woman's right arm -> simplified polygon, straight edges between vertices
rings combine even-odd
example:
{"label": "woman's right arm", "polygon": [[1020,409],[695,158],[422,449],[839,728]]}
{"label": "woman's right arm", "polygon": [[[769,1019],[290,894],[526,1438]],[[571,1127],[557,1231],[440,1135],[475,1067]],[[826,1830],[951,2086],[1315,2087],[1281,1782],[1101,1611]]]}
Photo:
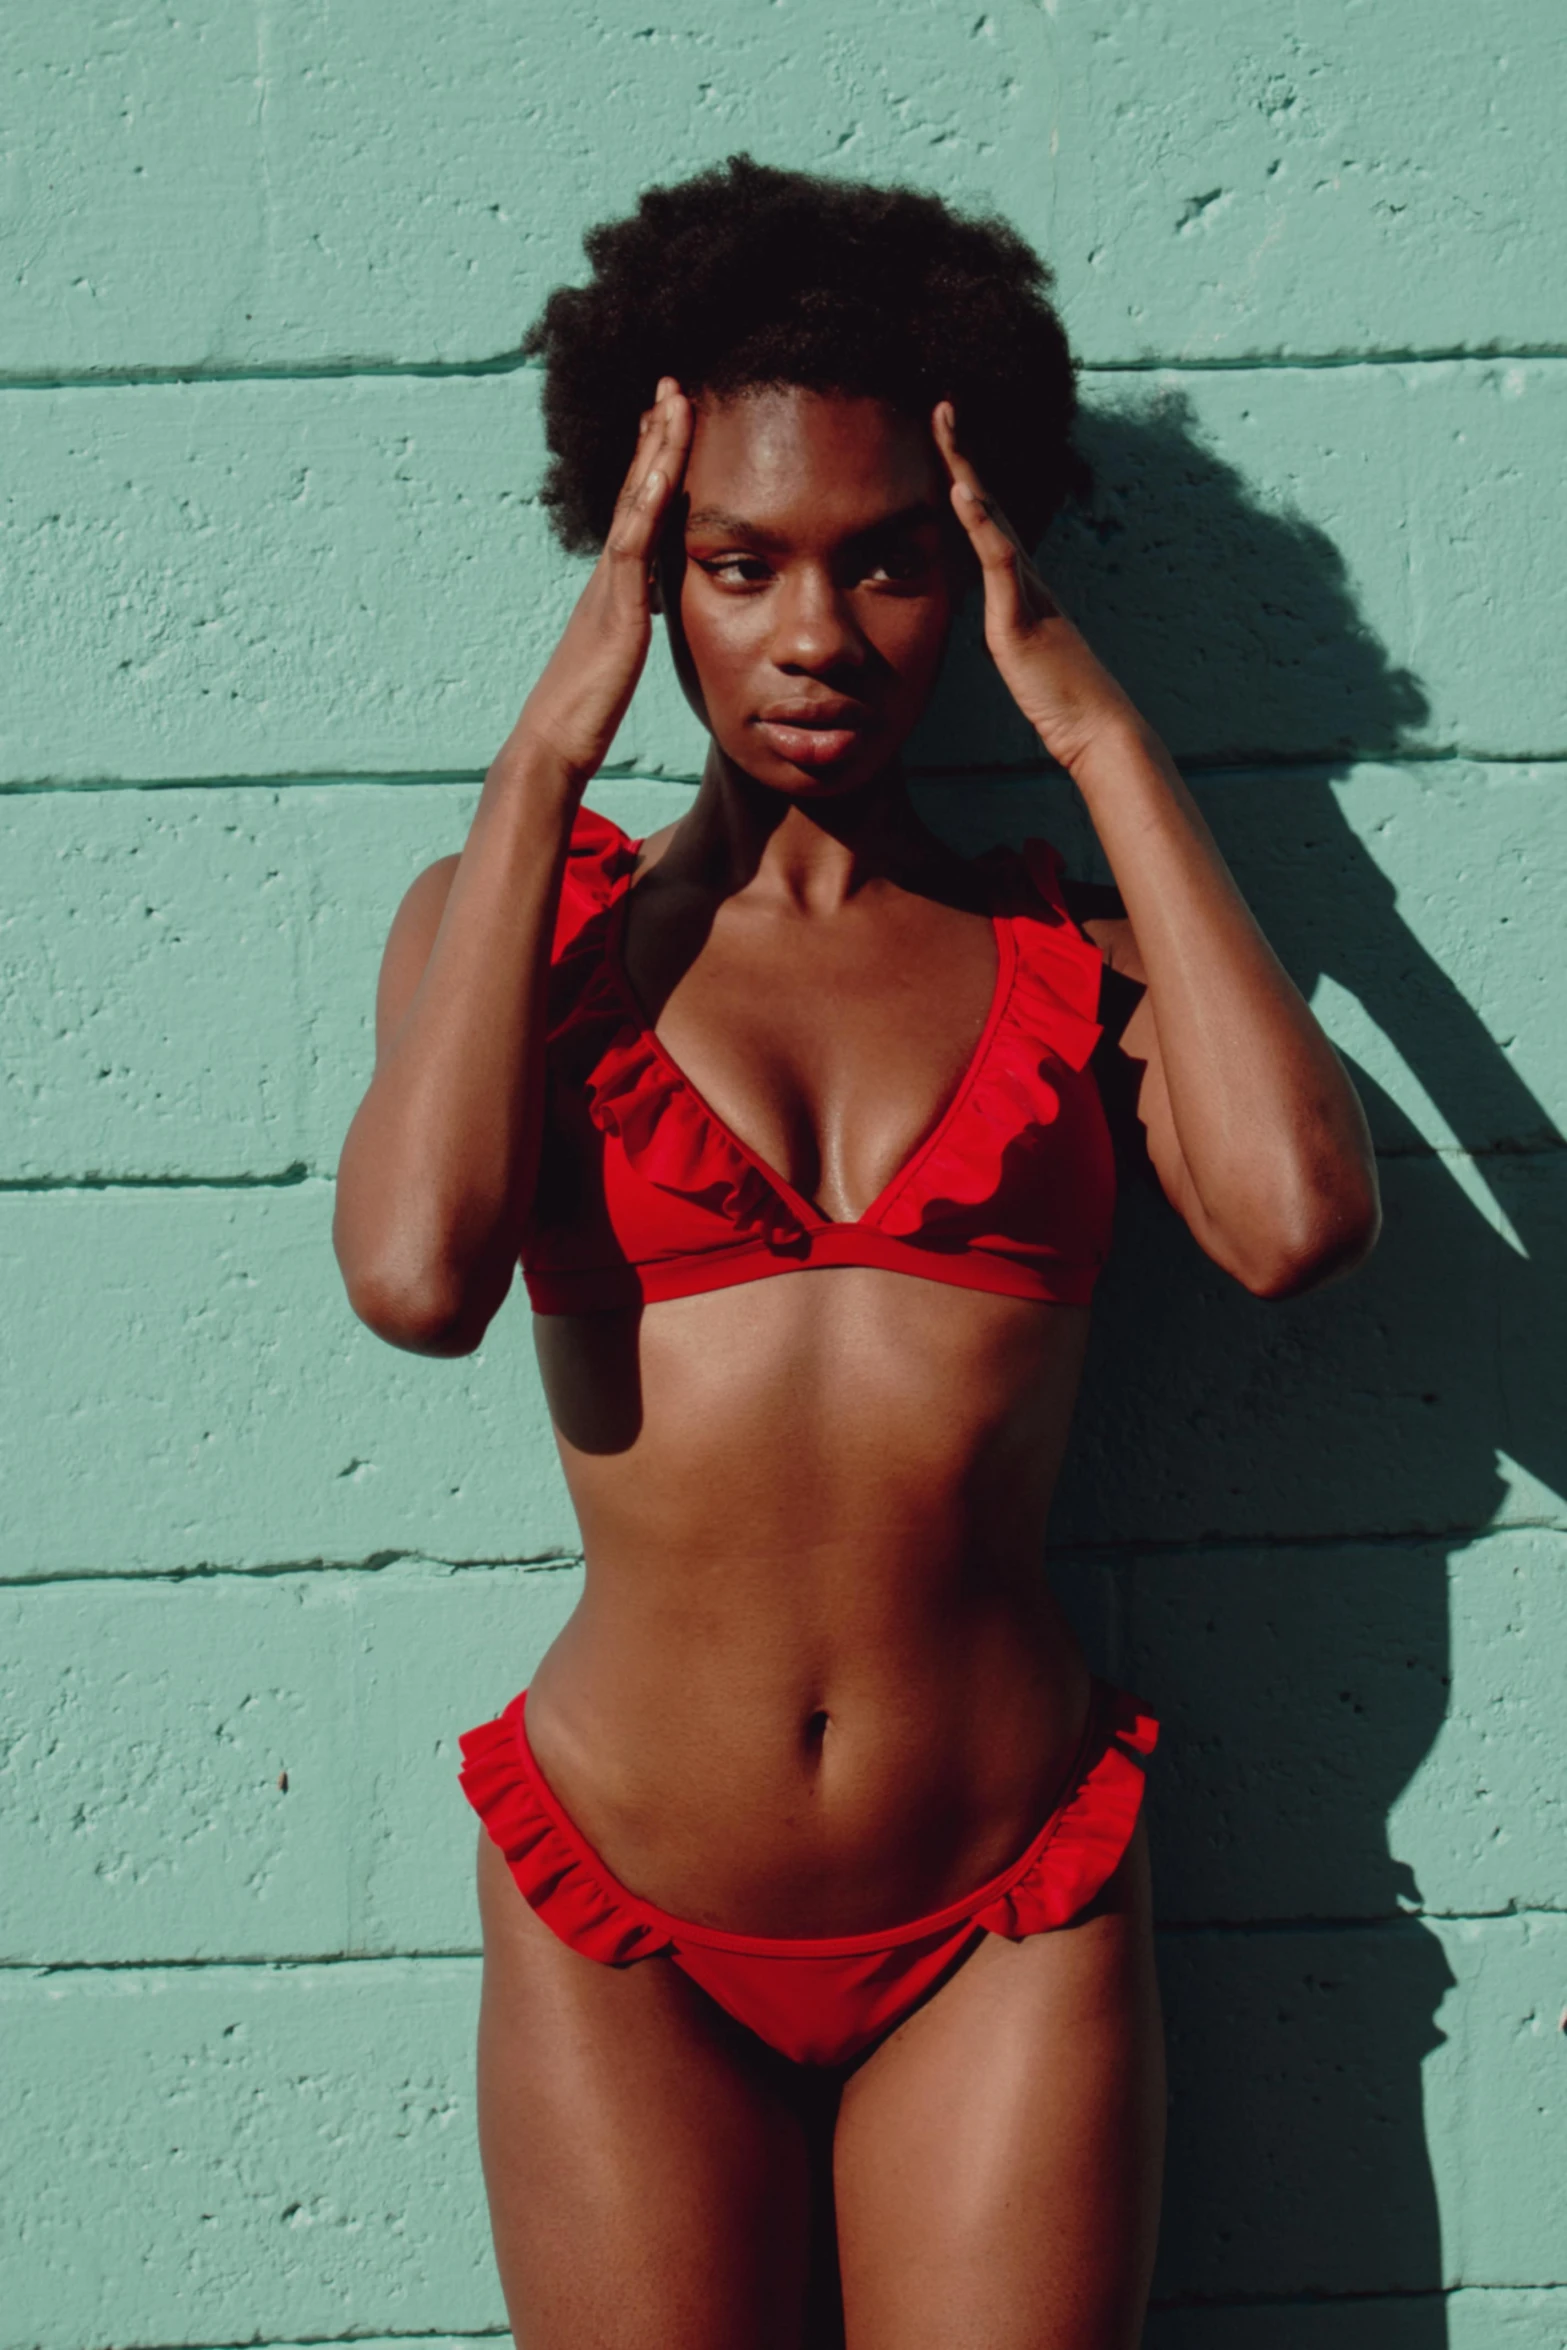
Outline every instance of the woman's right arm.
{"label": "woman's right arm", "polygon": [[346,1138],[338,1173],[334,1244],[352,1308],[382,1338],[417,1352],[451,1356],[473,1350],[509,1289],[537,1173],[543,1105],[543,1048],[550,951],[571,824],[587,784],[607,753],[644,665],[651,631],[649,563],[689,448],[691,408],[668,378],[643,424],[608,541],[560,642],[488,776],[463,853],[429,868],[404,897],[387,942],[377,998],[375,1073]]}

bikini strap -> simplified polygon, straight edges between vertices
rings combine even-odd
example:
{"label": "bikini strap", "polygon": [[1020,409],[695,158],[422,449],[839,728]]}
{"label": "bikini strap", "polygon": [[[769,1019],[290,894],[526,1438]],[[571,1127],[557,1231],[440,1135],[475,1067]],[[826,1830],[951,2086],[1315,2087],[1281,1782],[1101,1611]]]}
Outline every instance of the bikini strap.
{"label": "bikini strap", "polygon": [[1042,1012],[1048,1000],[1054,1043],[1075,1068],[1083,1068],[1098,1041],[1101,986],[1105,967],[1104,955],[1073,918],[1065,899],[1063,861],[1053,843],[1037,838],[1026,841],[1013,869],[1020,865],[1019,886],[1009,913],[1018,950],[1022,998],[1032,997]]}
{"label": "bikini strap", "polygon": [[594,918],[605,913],[626,888],[635,869],[640,846],[608,818],[584,806],[576,813],[567,853],[553,943],[553,959],[559,960]]}

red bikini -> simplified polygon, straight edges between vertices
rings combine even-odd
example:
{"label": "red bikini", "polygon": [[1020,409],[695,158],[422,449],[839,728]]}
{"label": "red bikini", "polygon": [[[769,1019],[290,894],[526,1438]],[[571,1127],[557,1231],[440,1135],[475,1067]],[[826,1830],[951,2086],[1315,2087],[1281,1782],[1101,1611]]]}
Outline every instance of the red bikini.
{"label": "red bikini", "polygon": [[[1110,1139],[1089,1059],[1097,1042],[1101,956],[1065,911],[1055,851],[1041,841],[979,861],[989,883],[998,965],[992,1004],[972,1060],[946,1108],[880,1196],[853,1222],[832,1221],[724,1126],[666,1053],[640,1011],[620,959],[624,911],[640,848],[604,818],[584,810],[573,829],[552,953],[542,1169],[522,1248],[523,1273],[536,1312],[564,1313],[651,1302],[820,1266],[863,1265],[1041,1302],[1087,1304],[1108,1246],[1115,1185]],[[717,1931],[674,1918],[619,1885],[575,1829],[540,1775],[523,1731],[524,1698],[462,1740],[464,1788],[530,1904],[572,1949],[616,1966],[665,1953],[743,2024],[795,2061],[836,2064],[863,2050],[916,2006],[987,1930],[1017,1939],[1070,1922],[1100,1893],[1131,1841],[1157,1726],[1132,1699],[1097,1682],[1085,1739],[1061,1802],[1011,1868],[940,1913],[864,1937],[765,1939]]]}
{"label": "red bikini", "polygon": [[904,1925],[858,1936],[767,1938],[720,1931],[674,1917],[621,1887],[576,1829],[541,1776],[524,1733],[525,1692],[497,1720],[464,1735],[462,1785],[530,1904],[563,1941],[586,1957],[620,1967],[665,1954],[726,2010],[780,2053],[798,2062],[828,2066],[850,2060],[909,2014],[989,1931],[1016,1940],[1069,1923],[1102,1889],[1127,1849],[1141,1806],[1145,1762],[1157,1738],[1157,1725],[1130,1697],[1096,1681],[1085,1735],[1063,1796],[1036,1837],[1010,1868],[950,1906]]}
{"label": "red bikini", "polygon": [[813,1266],[868,1265],[1034,1300],[1086,1304],[1108,1247],[1114,1197],[1113,1155],[1096,1083],[1087,1065],[1101,1031],[1096,1018],[1103,958],[1065,913],[1055,851],[1042,842],[981,861],[991,888],[998,966],[991,1008],[970,1065],[946,1109],[879,1197],[852,1224],[831,1221],[725,1127],[662,1048],[628,987],[620,952],[626,899],[640,848],[604,818],[584,811],[574,828],[556,928],[549,1002],[546,1126],[536,1200],[521,1250],[525,1279],[536,1312],[563,1313],[677,1297]]}

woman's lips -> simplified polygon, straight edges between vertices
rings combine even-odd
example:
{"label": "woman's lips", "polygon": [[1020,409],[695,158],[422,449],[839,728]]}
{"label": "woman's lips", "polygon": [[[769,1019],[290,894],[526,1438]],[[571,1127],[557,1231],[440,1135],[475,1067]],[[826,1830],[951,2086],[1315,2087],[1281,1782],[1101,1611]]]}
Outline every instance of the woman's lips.
{"label": "woman's lips", "polygon": [[761,719],[757,723],[760,734],[774,752],[789,763],[808,768],[825,768],[838,762],[857,746],[865,730],[863,726],[808,725],[781,720]]}

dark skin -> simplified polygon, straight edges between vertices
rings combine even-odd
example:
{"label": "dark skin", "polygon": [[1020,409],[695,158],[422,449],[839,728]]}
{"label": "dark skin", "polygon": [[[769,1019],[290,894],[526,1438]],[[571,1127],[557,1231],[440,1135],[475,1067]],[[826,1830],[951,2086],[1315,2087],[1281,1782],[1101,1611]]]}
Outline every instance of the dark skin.
{"label": "dark skin", "polygon": [[[1144,993],[1124,1035],[1150,1154],[1167,1193],[1209,1254],[1260,1295],[1289,1295],[1356,1263],[1376,1234],[1375,1174],[1360,1108],[1328,1044],[1262,939],[1166,753],[1048,595],[961,453],[950,408],[920,424],[879,403],[782,390],[695,407],[667,380],[647,417],[604,558],[488,780],[466,849],[416,881],[391,932],[378,1006],[378,1069],[343,1152],[336,1237],[355,1308],[391,1342],[444,1354],[472,1348],[508,1290],[539,1153],[541,998],[564,845],[581,792],[607,752],[647,651],[659,537],[672,510],[685,531],[661,559],[677,658],[713,740],[691,813],[645,845],[626,924],[627,975],[664,1044],[723,1122],[831,1217],[854,1220],[888,1183],[946,1102],[972,1054],[995,986],[995,941],[971,870],[923,829],[905,793],[897,755],[933,684],[963,579],[953,548],[963,531],[984,575],[987,641],[1008,688],[1087,800],[1128,911],[1091,933]],[[813,1936],[874,1930],[950,1902],[1018,1854],[1053,1804],[1085,1719],[1087,1669],[1038,1572],[1043,1526],[1075,1399],[1088,1315],[863,1267],[776,1277],[625,1313],[539,1318],[537,1347],[589,1565],[584,1600],[533,1679],[528,1731],[549,1782],[615,1876],[670,1911],[740,1931]],[[850,2350],[1111,2350],[1138,2340],[1156,2223],[1164,2090],[1142,1836],[1090,1916],[1017,1945],[993,1937],[845,2083],[831,2151]],[[611,1971],[570,1952],[527,1909],[494,1848],[480,1842],[485,1947],[480,2119],[499,2261],[517,2338],[532,2350],[806,2343],[807,2123],[784,2069],[663,1959]]]}

